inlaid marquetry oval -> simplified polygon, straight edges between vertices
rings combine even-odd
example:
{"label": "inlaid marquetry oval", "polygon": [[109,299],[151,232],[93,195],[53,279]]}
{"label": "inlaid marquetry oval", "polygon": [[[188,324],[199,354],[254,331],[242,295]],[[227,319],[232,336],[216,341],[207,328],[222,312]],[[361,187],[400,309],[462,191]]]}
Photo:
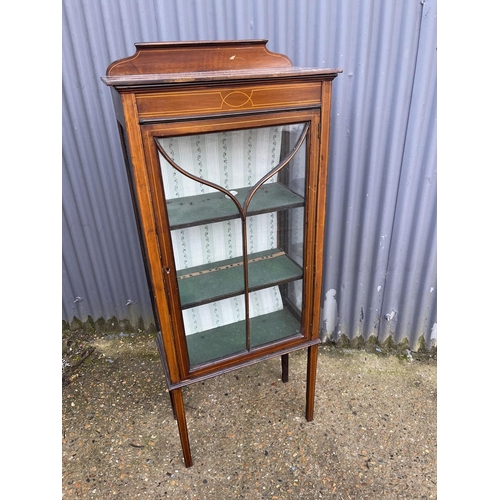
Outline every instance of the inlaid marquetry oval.
{"label": "inlaid marquetry oval", "polygon": [[226,95],[227,96],[222,96],[223,102],[225,104],[232,107],[241,107],[249,103],[253,105],[251,95],[253,94],[253,90],[249,96],[247,93],[240,91],[233,91]]}

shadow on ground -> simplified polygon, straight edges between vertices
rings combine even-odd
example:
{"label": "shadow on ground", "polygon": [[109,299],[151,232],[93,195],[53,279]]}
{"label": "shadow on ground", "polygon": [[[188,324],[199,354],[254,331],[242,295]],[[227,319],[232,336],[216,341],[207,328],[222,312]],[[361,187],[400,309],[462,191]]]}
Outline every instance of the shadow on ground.
{"label": "shadow on ground", "polygon": [[83,332],[72,332],[63,338],[62,443],[62,498],[67,499],[268,499],[354,499],[358,500],[433,499],[437,497],[436,473],[437,407],[436,355],[428,353],[406,355],[385,353],[377,347],[364,350],[339,349],[330,344],[320,346],[314,422],[308,423],[304,418],[305,402],[306,351],[290,354],[290,382],[282,384],[280,357],[189,386],[183,390],[194,466],[184,468],[178,433],[153,336],[149,334],[113,334],[95,337]]}

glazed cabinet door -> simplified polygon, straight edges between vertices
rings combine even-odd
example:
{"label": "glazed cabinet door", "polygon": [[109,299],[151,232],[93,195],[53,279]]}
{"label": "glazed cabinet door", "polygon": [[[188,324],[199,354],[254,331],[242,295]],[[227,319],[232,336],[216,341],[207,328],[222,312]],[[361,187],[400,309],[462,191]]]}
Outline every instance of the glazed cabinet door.
{"label": "glazed cabinet door", "polygon": [[[148,125],[143,134],[148,160],[153,202],[173,326],[178,352],[189,373],[208,367],[282,348],[289,343],[299,344],[310,338],[310,301],[306,291],[312,287],[312,268],[305,272],[308,262],[314,268],[314,230],[307,225],[314,224],[317,198],[308,194],[317,192],[317,139],[312,132],[317,129],[317,115],[311,112],[294,121],[289,117],[284,123],[277,118],[262,120],[231,120],[230,128],[221,121],[198,123]],[[307,189],[313,183],[314,190]]]}

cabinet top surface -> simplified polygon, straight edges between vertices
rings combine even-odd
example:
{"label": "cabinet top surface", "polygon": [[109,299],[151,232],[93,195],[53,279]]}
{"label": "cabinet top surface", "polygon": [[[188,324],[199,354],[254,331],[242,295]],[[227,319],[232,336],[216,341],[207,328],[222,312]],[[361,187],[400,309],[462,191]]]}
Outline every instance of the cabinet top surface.
{"label": "cabinet top surface", "polygon": [[295,67],[287,56],[269,51],[266,46],[268,40],[240,40],[236,41],[163,42],[153,43],[135,43],[136,53],[132,56],[115,61],[108,66],[106,76],[101,78],[108,86],[129,87],[149,85],[155,86],[173,84],[211,82],[225,80],[237,81],[241,80],[312,77],[318,77],[331,80],[343,71],[339,69],[313,68]]}

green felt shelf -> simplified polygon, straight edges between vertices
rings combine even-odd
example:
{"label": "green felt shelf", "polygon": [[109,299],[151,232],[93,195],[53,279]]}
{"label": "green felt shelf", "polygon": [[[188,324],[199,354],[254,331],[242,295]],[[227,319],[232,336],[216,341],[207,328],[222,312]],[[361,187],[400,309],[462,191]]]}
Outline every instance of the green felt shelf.
{"label": "green felt shelf", "polygon": [[[217,262],[217,271],[206,272],[214,268],[214,264],[193,267],[186,271],[178,271],[178,283],[181,305],[184,309],[242,294],[244,293],[244,268],[242,264],[242,257]],[[249,255],[249,260],[262,259],[250,262],[248,266],[249,290],[253,291],[287,282],[302,279],[303,272],[301,268],[284,254],[273,257],[271,256],[280,250],[274,249]]]}
{"label": "green felt shelf", "polygon": [[[232,324],[186,336],[191,366],[202,364],[246,351],[246,344],[245,321],[241,321]],[[300,334],[301,328],[300,323],[290,311],[284,309],[276,312],[251,318],[250,327],[251,349],[259,346]]]}
{"label": "green felt shelf", "polygon": [[[241,216],[234,202],[221,192],[215,192],[200,195],[171,199],[167,200],[167,211],[171,230],[237,218]],[[266,183],[257,190],[249,206],[248,215],[253,215],[304,206],[304,198],[296,194],[278,182]],[[243,207],[247,195],[254,187],[234,188],[239,193],[235,196]]]}

